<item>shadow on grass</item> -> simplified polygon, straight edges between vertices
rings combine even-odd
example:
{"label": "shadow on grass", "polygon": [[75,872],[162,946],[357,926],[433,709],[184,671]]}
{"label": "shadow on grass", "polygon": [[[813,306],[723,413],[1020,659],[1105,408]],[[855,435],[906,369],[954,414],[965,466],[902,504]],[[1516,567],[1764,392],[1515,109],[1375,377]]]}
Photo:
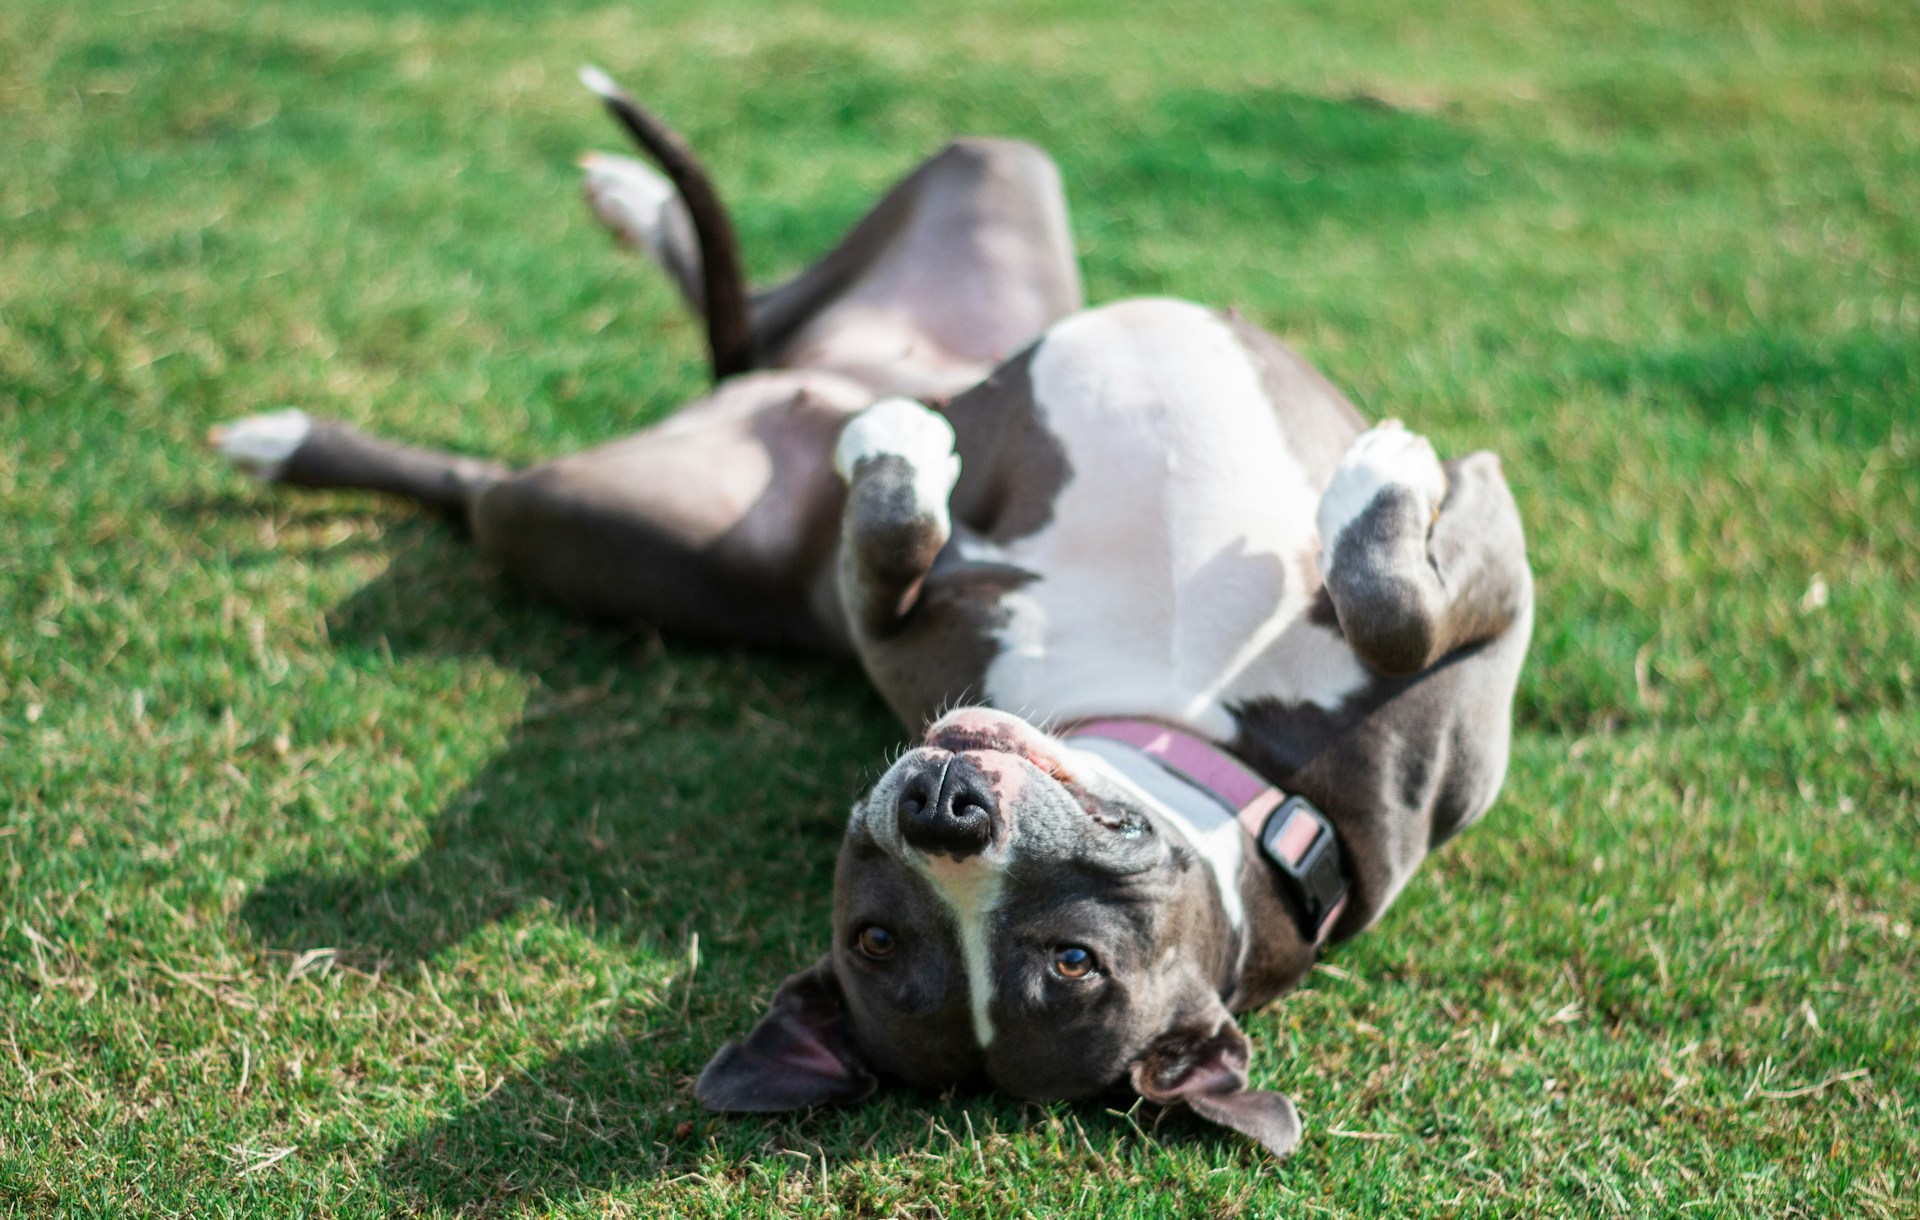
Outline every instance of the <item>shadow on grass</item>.
{"label": "shadow on grass", "polygon": [[567,622],[506,587],[449,531],[421,521],[390,532],[398,549],[387,571],[328,615],[329,635],[338,651],[376,663],[446,657],[482,658],[540,681],[508,744],[438,812],[425,849],[400,866],[298,871],[271,877],[247,900],[241,916],[261,942],[295,951],[324,946],[371,967],[406,968],[531,904],[545,906],[607,938],[681,941],[695,919],[708,945],[735,941],[757,949],[763,928],[784,928],[803,912],[824,919],[832,865],[850,795],[898,734],[851,666],[813,658],[683,648]]}
{"label": "shadow on grass", "polygon": [[[477,657],[539,680],[511,739],[436,813],[425,849],[394,867],[379,859],[290,871],[267,879],[245,902],[240,917],[261,944],[292,951],[331,946],[348,962],[402,972],[520,910],[534,906],[600,938],[669,960],[698,932],[704,961],[686,1013],[648,1008],[615,1035],[564,1054],[402,1145],[382,1165],[399,1190],[450,1207],[483,1209],[526,1196],[685,1168],[706,1143],[674,1136],[691,1114],[690,1079],[727,1033],[744,1030],[779,977],[817,952],[825,937],[833,866],[850,797],[896,742],[898,729],[849,663],[800,656],[689,648],[567,621],[502,583],[454,532],[424,517],[387,528],[388,570],[328,614],[329,639],[344,661],[378,667]],[[736,1143],[743,1159],[764,1153],[765,1122],[736,1129],[702,1115],[699,1130]],[[848,1120],[836,1146],[850,1155],[872,1129]],[[242,505],[214,500],[181,506],[190,515],[233,513]],[[311,525],[318,510],[294,510],[290,518]]]}
{"label": "shadow on grass", "polygon": [[[421,1204],[469,1215],[513,1214],[640,1180],[664,1183],[684,1178],[777,1181],[790,1174],[811,1175],[800,1193],[818,1199],[820,1162],[885,1161],[893,1178],[874,1194],[862,1175],[836,1175],[827,1185],[839,1207],[854,1215],[894,1215],[913,1183],[899,1179],[926,1163],[919,1157],[972,1159],[979,1155],[974,1138],[1059,1122],[1059,1142],[1069,1149],[1084,1136],[1089,1173],[1107,1168],[1093,1150],[1134,1144],[1141,1129],[1162,1146],[1220,1142],[1221,1133],[1183,1111],[1142,1107],[1130,1117],[1124,1097],[1103,1106],[1022,1103],[1001,1095],[936,1095],[909,1089],[886,1090],[861,1108],[819,1110],[803,1116],[708,1115],[694,1107],[684,1084],[662,1069],[662,1049],[641,1037],[611,1037],[566,1053],[491,1092],[484,1101],[429,1126],[389,1151],[380,1168],[388,1185]],[[936,1161],[926,1171],[934,1179],[947,1173]],[[1265,1155],[1248,1145],[1245,1156]]]}
{"label": "shadow on grass", "polygon": [[1277,253],[1286,249],[1283,234],[1304,231],[1325,220],[1388,234],[1408,221],[1484,204],[1513,185],[1499,158],[1488,154],[1476,133],[1435,116],[1397,108],[1371,97],[1328,98],[1277,90],[1194,90],[1163,95],[1135,119],[1137,136],[1085,151],[1091,181],[1068,180],[1087,193],[1117,192],[1150,208],[1175,209],[1213,228],[1234,222],[1274,233]]}
{"label": "shadow on grass", "polygon": [[[575,1049],[496,1089],[481,1102],[426,1127],[388,1152],[379,1169],[389,1186],[421,1204],[469,1215],[513,1214],[642,1180],[666,1184],[680,1179],[776,1182],[791,1174],[809,1175],[799,1194],[816,1199],[824,1187],[842,1210],[855,1215],[896,1215],[903,1193],[914,1198],[911,1177],[922,1170],[934,1181],[949,1175],[941,1159],[974,1160],[991,1135],[1051,1126],[1062,1148],[1084,1150],[1088,1174],[1112,1172],[1104,1154],[1150,1141],[1164,1147],[1217,1144],[1230,1137],[1182,1109],[1161,1109],[1118,1094],[1106,1104],[1024,1103],[1000,1094],[935,1094],[905,1087],[884,1089],[865,1106],[792,1115],[713,1115],[697,1110],[684,1083],[661,1064],[675,1053],[644,1033],[631,1038],[615,1036]],[[838,1175],[823,1185],[818,1176],[822,1159],[836,1167],[860,1161],[887,1163],[890,1178],[876,1187],[859,1174]],[[1265,1152],[1237,1140],[1243,1157],[1264,1165]]]}
{"label": "shadow on grass", "polygon": [[1716,426],[1762,429],[1779,439],[1804,428],[1827,441],[1866,446],[1884,444],[1920,386],[1920,352],[1907,336],[1858,330],[1830,337],[1759,333],[1706,340],[1688,345],[1649,350],[1596,351],[1573,364],[1572,376],[1616,394],[1641,394],[1652,400],[1682,403]]}

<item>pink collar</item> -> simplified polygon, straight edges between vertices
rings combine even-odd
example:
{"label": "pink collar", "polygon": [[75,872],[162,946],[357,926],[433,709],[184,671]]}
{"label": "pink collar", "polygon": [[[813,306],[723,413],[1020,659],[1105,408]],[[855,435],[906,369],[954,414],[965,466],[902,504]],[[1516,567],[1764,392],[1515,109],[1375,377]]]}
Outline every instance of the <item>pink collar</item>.
{"label": "pink collar", "polygon": [[1097,737],[1133,747],[1179,778],[1202,790],[1233,814],[1286,881],[1297,917],[1308,940],[1317,946],[1325,942],[1346,907],[1349,886],[1342,872],[1340,844],[1329,820],[1303,796],[1289,796],[1222,749],[1198,737],[1158,722],[1131,718],[1115,718],[1080,722],[1061,733],[1062,738]]}

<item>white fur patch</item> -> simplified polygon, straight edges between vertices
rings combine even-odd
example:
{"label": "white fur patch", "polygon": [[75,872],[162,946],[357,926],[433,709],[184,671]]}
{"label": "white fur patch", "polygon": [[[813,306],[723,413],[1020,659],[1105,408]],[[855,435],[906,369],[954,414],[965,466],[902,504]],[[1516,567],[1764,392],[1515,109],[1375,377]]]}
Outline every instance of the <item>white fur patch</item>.
{"label": "white fur patch", "polygon": [[1094,755],[1107,772],[1146,798],[1211,869],[1228,923],[1238,933],[1245,927],[1244,901],[1238,884],[1244,853],[1244,834],[1236,817],[1211,797],[1176,776],[1128,745],[1091,736],[1075,740],[1074,748],[1078,753]]}
{"label": "white fur patch", "polygon": [[901,457],[914,469],[913,488],[918,513],[936,518],[944,529],[949,528],[948,500],[960,472],[960,458],[954,450],[955,435],[951,425],[943,416],[911,398],[893,397],[882,399],[858,414],[844,426],[835,449],[835,468],[844,480],[850,481],[861,461],[888,455]]}
{"label": "white fur patch", "polygon": [[1197,306],[1168,299],[1123,302],[1074,316],[1047,332],[1029,369],[1037,412],[1066,452],[1070,476],[1046,529],[1006,546],[1006,561],[1041,577],[1001,603],[1011,614],[984,685],[991,704],[1020,709],[1039,724],[1117,713],[1163,718],[1219,740],[1233,735],[1232,704],[1250,698],[1275,698],[1333,707],[1368,679],[1340,637],[1324,631],[1312,643],[1330,654],[1324,663],[1301,666],[1297,648],[1308,636],[1289,630],[1307,607],[1318,494],[1293,450],[1263,387],[1259,369],[1223,319]]}
{"label": "white fur patch", "polygon": [[1407,429],[1399,420],[1386,420],[1354,440],[1342,458],[1315,514],[1320,535],[1323,570],[1335,555],[1342,532],[1363,513],[1382,489],[1393,484],[1410,488],[1430,506],[1429,517],[1446,495],[1447,477],[1430,442],[1423,436]]}
{"label": "white fur patch", "polygon": [[582,65],[577,72],[577,77],[585,87],[604,99],[612,100],[621,97],[621,91],[615,83],[603,70],[591,65]]}
{"label": "white fur patch", "polygon": [[611,154],[589,153],[580,160],[585,197],[596,218],[623,242],[646,253],[672,277],[684,295],[697,305],[702,293],[697,238],[689,212],[674,186],[662,175],[641,161]]}
{"label": "white fur patch", "polygon": [[991,919],[1003,896],[1005,881],[1004,863],[976,856],[957,863],[943,857],[927,858],[914,853],[914,865],[927,877],[945,905],[953,921],[967,979],[971,1017],[978,1046],[989,1047],[995,1034],[990,1009],[995,989],[992,973],[992,956],[988,933]]}
{"label": "white fur patch", "polygon": [[989,931],[993,915],[1003,896],[1008,857],[1005,848],[991,850],[957,862],[945,857],[929,857],[908,845],[901,835],[890,802],[878,808],[871,797],[854,808],[852,821],[857,828],[864,828],[891,857],[923,876],[945,909],[953,926],[966,975],[971,1016],[978,1045],[989,1046],[995,1033],[990,1013],[994,989]]}
{"label": "white fur patch", "polygon": [[261,479],[270,481],[279,477],[288,461],[309,435],[313,424],[310,417],[300,409],[287,409],[282,411],[252,416],[233,421],[214,430],[214,437],[223,456],[236,465]]}
{"label": "white fur patch", "polygon": [[580,159],[586,196],[595,214],[615,235],[663,260],[664,254],[666,210],[678,198],[670,181],[649,166],[632,158],[602,153],[588,153]]}

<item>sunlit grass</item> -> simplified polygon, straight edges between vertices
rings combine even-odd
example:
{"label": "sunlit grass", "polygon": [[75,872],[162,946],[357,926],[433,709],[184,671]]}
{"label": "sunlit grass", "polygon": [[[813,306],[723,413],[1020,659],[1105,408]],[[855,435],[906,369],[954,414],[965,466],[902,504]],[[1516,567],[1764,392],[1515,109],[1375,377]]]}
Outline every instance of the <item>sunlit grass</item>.
{"label": "sunlit grass", "polygon": [[[411,3],[121,5],[15,0],[0,11],[0,982],[0,1209],[30,1214],[1334,1214],[1913,1215],[1920,866],[1920,648],[1920,219],[1920,11],[1908,4],[1458,4],[835,6]],[[1541,602],[1506,795],[1486,821],[1430,862],[1382,924],[1250,1027],[1261,1081],[1299,1100],[1309,1138],[1284,1166],[1178,1118],[901,1093],[862,1110],[774,1120],[716,1119],[693,1108],[692,1074],[824,940],[830,867],[846,804],[897,733],[853,672],[800,659],[726,654],[572,625],[505,586],[444,526],[372,497],[274,494],[215,467],[198,442],[213,421],[293,404],[411,439],[527,460],[622,434],[698,390],[699,338],[660,275],[613,252],[577,202],[573,155],[620,144],[570,74],[596,60],[671,117],[710,159],[762,278],[813,257],[889,182],[958,131],[1030,137],[1061,162],[1092,298],[1161,291],[1234,307],[1291,339],[1376,415],[1401,415],[1450,450],[1497,449],[1527,518]]]}

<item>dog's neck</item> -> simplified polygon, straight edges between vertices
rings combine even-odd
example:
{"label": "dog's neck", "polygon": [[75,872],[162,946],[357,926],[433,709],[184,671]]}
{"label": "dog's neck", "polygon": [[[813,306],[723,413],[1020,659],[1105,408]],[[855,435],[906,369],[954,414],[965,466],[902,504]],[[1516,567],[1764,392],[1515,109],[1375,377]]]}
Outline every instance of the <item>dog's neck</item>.
{"label": "dog's neck", "polygon": [[1291,987],[1306,973],[1345,909],[1346,882],[1340,842],[1329,820],[1304,799],[1292,799],[1226,749],[1172,726],[1135,717],[1082,722],[1063,733],[1079,749],[1096,755],[1156,803],[1213,872],[1225,915],[1237,938],[1236,965],[1227,988],[1233,1008],[1251,1007]]}

